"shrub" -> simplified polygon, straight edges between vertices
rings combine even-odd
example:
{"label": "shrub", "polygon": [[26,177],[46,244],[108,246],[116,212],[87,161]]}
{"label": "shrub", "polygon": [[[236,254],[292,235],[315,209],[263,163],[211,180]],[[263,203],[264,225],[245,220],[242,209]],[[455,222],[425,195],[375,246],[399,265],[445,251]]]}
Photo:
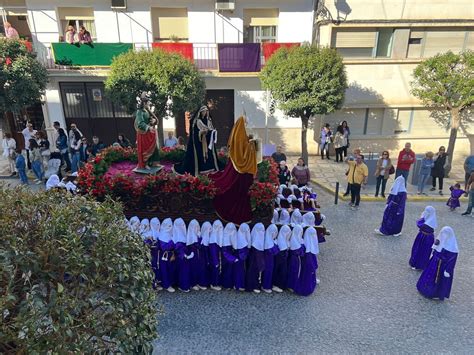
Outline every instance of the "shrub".
{"label": "shrub", "polygon": [[0,310],[0,353],[73,353],[96,352],[149,353],[152,348],[151,341],[156,337],[156,320],[155,295],[151,286],[153,277],[150,270],[147,250],[138,236],[129,231],[125,224],[120,204],[108,199],[102,204],[85,197],[68,195],[58,191],[36,193],[20,188],[10,191],[0,185]]}

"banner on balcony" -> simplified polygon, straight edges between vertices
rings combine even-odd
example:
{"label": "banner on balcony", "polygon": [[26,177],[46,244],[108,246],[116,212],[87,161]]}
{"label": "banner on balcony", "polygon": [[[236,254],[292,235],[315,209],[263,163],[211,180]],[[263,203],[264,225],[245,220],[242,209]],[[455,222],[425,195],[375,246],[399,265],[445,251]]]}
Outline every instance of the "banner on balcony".
{"label": "banner on balcony", "polygon": [[193,61],[194,58],[193,53],[193,44],[191,43],[169,43],[156,42],[152,43],[152,48],[158,48],[170,53],[176,53],[180,54],[187,59]]}
{"label": "banner on balcony", "polygon": [[273,54],[277,50],[282,47],[290,48],[296,46],[300,46],[300,44],[298,43],[262,43],[263,54],[265,61],[266,62]]}
{"label": "banner on balcony", "polygon": [[110,66],[113,58],[114,57],[133,49],[133,45],[126,43],[103,43],[81,44],[57,43],[52,43],[52,47],[55,63],[59,65],[80,66]]}
{"label": "banner on balcony", "polygon": [[261,60],[260,58],[261,52],[259,43],[230,44],[224,43],[218,44],[219,68],[219,72],[259,72],[261,69]]}

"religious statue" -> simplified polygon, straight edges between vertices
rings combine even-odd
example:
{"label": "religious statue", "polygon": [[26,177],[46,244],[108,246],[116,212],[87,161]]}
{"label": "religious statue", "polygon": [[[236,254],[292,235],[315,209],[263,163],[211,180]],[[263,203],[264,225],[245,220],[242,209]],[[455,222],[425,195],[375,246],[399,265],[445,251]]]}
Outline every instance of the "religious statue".
{"label": "religious statue", "polygon": [[194,115],[190,122],[190,131],[185,158],[183,162],[175,165],[174,167],[174,171],[179,174],[183,174],[188,173],[194,176],[201,174],[205,174],[221,170],[218,159],[215,145],[217,141],[217,132],[213,126],[211,117],[207,106],[202,106]]}
{"label": "religious statue", "polygon": [[137,99],[137,109],[135,116],[134,126],[137,133],[137,149],[138,161],[137,166],[133,171],[138,173],[151,174],[155,173],[162,168],[161,167],[151,165],[159,160],[159,153],[157,145],[157,135],[155,127],[157,123],[157,118],[153,113],[150,98],[150,92],[143,92]]}

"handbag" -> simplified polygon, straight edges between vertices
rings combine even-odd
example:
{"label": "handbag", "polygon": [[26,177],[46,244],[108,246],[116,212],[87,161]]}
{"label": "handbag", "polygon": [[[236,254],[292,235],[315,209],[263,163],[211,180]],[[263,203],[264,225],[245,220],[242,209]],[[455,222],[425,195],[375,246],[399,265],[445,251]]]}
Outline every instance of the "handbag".
{"label": "handbag", "polygon": [[391,175],[395,173],[395,169],[393,165],[392,165],[389,170],[389,175]]}

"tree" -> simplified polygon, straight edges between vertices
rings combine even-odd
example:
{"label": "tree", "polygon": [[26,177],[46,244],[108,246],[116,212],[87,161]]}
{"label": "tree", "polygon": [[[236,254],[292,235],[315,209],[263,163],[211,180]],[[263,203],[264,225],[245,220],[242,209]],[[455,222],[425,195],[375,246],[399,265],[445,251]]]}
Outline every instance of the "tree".
{"label": "tree", "polygon": [[48,78],[47,70],[41,63],[37,61],[34,54],[30,53],[22,42],[15,40],[0,38],[0,112],[3,113],[11,111],[20,111],[33,104],[39,102],[45,91]]}
{"label": "tree", "polygon": [[136,98],[143,91],[150,91],[152,95],[152,101],[156,109],[155,113],[158,118],[158,132],[160,144],[163,144],[163,118],[166,114],[167,101],[171,98],[173,103],[171,108],[175,112],[182,112],[195,110],[202,102],[205,96],[205,86],[204,81],[197,69],[191,62],[178,54],[168,53],[161,50],[155,50],[150,52],[146,51],[136,52],[131,51],[115,58],[111,65],[111,71],[105,83],[106,93],[114,102],[125,107],[130,114],[136,110]]}
{"label": "tree", "polygon": [[0,353],[53,353],[57,354],[88,353],[151,353],[152,342],[156,337],[156,295],[152,288],[153,275],[150,268],[149,254],[140,237],[129,230],[125,223],[121,205],[108,200],[99,203],[87,198],[54,191],[35,193],[23,188],[11,189],[0,186],[0,307],[1,311],[0,334]]}
{"label": "tree", "polygon": [[341,107],[344,99],[344,94],[347,87],[347,80],[342,58],[334,49],[326,48],[318,48],[313,46],[305,45],[300,47],[282,48],[275,52],[266,64],[261,73],[260,77],[264,88],[269,90],[278,107],[291,117],[300,117],[302,124],[301,138],[302,158],[308,163],[307,136],[308,123],[311,116],[318,114],[327,114],[333,112]]}
{"label": "tree", "polygon": [[450,130],[450,134],[447,152],[448,156],[446,169],[446,173],[449,174],[451,168],[456,139],[459,128],[465,124],[474,121],[469,116],[469,111],[472,107],[474,103],[474,52],[469,51],[458,54],[450,52],[439,54],[420,63],[414,70],[413,74],[414,80],[410,83],[412,88],[411,93],[416,97],[421,100],[423,104],[433,110],[433,115],[438,123]]}

